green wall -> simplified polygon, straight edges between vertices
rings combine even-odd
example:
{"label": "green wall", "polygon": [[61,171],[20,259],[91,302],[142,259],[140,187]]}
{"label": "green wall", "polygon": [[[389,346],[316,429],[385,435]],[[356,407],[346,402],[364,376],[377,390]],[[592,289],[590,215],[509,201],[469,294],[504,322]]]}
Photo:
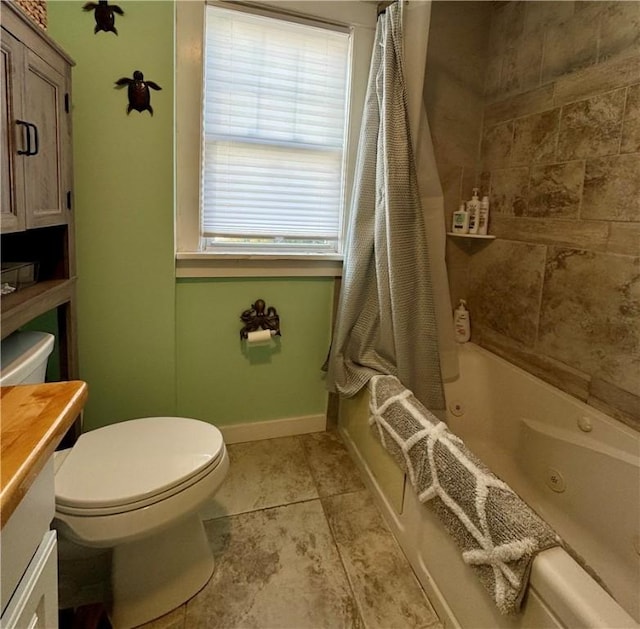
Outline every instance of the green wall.
{"label": "green wall", "polygon": [[[82,10],[82,0],[49,2],[49,34],[74,58],[73,83],[73,118],[78,291],[78,320],[80,377],[89,383],[90,396],[84,420],[87,429],[139,416],[179,414],[201,418],[219,425],[325,413],[326,395],[319,367],[328,347],[333,282],[329,279],[180,280],[174,278],[174,118],[174,3],[169,1],[122,1],[125,15],[116,19],[119,35],[101,32],[95,35],[93,15]],[[239,314],[259,297],[278,308],[284,333],[278,351],[266,356],[264,351],[246,356],[238,340]],[[126,89],[114,89],[114,82],[138,69],[164,89],[152,93],[153,118],[147,112],[126,114]]]}
{"label": "green wall", "polygon": [[[194,280],[181,280],[177,287],[177,383],[178,405],[181,414],[206,419],[218,424],[240,423],[326,413],[326,396],[320,370],[329,346],[330,308],[333,291],[333,280]],[[247,347],[239,338],[240,323],[239,314],[259,298],[276,307],[281,318],[282,337],[272,342],[270,347]]]}

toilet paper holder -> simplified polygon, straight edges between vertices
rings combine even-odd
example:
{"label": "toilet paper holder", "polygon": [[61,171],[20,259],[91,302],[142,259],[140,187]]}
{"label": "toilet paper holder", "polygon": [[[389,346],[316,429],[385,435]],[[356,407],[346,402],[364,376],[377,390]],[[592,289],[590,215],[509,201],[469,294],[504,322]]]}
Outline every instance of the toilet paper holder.
{"label": "toilet paper holder", "polygon": [[271,306],[267,308],[264,300],[258,299],[252,304],[250,309],[243,311],[240,317],[244,325],[240,332],[240,339],[247,339],[250,332],[254,332],[260,330],[269,330],[273,336],[281,336],[280,329],[280,319],[275,307]]}

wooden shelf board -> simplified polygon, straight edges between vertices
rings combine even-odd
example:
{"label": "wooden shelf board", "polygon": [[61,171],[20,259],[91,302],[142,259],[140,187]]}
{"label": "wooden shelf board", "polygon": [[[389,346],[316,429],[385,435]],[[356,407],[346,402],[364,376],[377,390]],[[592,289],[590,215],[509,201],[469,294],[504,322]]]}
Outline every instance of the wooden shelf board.
{"label": "wooden shelf board", "polygon": [[37,283],[25,289],[3,296],[0,300],[1,322],[1,338],[5,337],[34,318],[54,308],[72,300],[74,294],[75,278],[65,279],[49,280]]}

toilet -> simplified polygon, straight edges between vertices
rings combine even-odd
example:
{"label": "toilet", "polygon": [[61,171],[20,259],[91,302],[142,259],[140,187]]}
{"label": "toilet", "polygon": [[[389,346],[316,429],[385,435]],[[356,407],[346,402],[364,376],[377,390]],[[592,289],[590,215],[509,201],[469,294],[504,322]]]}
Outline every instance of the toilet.
{"label": "toilet", "polygon": [[[73,448],[55,453],[55,527],[60,535],[80,546],[91,548],[112,548],[112,598],[110,618],[114,629],[134,627],[159,617],[178,607],[194,595],[207,583],[213,572],[214,560],[199,513],[200,508],[213,496],[227,474],[229,461],[222,435],[216,427],[202,421],[179,417],[149,417],[120,422],[82,434]],[[48,357],[53,348],[53,336],[45,333],[20,331],[2,340],[0,380],[2,386],[43,382]]]}

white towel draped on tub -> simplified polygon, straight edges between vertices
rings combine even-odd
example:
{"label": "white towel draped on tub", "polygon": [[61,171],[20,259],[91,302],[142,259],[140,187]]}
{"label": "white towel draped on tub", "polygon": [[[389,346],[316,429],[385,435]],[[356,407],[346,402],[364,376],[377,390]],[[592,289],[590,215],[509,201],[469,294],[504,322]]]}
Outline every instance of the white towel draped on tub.
{"label": "white towel draped on tub", "polygon": [[435,511],[462,551],[463,560],[472,567],[502,613],[506,614],[518,612],[528,583],[532,561],[536,553],[561,543],[555,532],[524,503],[510,487],[498,478],[468,450],[462,441],[431,413],[393,376],[375,376],[369,381],[370,399],[370,423],[385,448],[406,472],[421,502],[426,503]]}

